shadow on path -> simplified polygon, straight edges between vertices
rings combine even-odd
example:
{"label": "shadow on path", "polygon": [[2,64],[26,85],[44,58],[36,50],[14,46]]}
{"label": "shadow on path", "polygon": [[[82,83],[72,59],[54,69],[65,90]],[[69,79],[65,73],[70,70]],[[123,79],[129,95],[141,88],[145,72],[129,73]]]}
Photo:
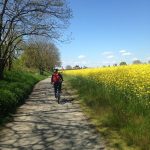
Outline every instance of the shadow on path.
{"label": "shadow on path", "polygon": [[83,114],[75,97],[63,94],[62,93],[61,104],[57,104],[55,97],[54,99],[53,89],[50,84],[50,79],[46,79],[46,80],[39,82],[35,87],[32,93],[26,103],[19,108],[16,114],[13,115],[13,121],[7,124],[1,128],[0,135],[0,149],[3,150],[63,150],[104,150],[104,145],[100,140],[100,136],[96,132],[94,128],[92,128]]}

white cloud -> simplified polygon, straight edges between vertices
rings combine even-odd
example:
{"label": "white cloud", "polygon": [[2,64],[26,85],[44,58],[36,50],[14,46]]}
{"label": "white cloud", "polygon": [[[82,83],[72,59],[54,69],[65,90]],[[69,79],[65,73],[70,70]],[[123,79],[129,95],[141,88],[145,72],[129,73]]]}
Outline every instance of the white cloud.
{"label": "white cloud", "polygon": [[124,50],[121,50],[118,52],[122,53],[126,53],[128,51]]}
{"label": "white cloud", "polygon": [[121,54],[124,56],[128,56],[133,55],[129,52],[126,52]]}
{"label": "white cloud", "polygon": [[132,55],[132,53],[126,50],[121,50],[118,52],[120,52],[122,56],[128,56]]}
{"label": "white cloud", "polygon": [[114,55],[110,55],[106,57],[109,58],[107,59],[114,58]]}
{"label": "white cloud", "polygon": [[85,58],[87,56],[83,55],[79,55],[78,58],[81,59]]}

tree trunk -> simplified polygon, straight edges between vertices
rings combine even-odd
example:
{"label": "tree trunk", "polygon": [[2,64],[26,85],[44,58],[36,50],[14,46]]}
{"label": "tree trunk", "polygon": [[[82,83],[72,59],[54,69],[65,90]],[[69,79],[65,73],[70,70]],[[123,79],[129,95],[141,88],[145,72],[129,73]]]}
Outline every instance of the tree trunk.
{"label": "tree trunk", "polygon": [[8,65],[8,70],[10,71],[12,67],[12,60],[11,56],[9,56]]}
{"label": "tree trunk", "polygon": [[0,80],[2,80],[4,76],[3,76],[5,64],[5,62],[3,58],[0,58]]}

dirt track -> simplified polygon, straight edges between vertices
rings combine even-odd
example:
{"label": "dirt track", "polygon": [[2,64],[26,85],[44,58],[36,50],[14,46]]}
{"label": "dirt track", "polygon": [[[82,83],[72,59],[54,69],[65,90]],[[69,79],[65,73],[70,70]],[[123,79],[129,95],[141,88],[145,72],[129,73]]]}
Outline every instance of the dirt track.
{"label": "dirt track", "polygon": [[2,128],[0,130],[0,150],[104,150],[104,144],[101,142],[99,134],[96,131],[90,124],[84,115],[79,105],[79,101],[77,100],[76,96],[72,90],[67,91],[65,89],[61,97],[61,104],[57,104],[57,103],[54,97],[52,84],[51,86],[50,82],[49,78],[42,81],[37,84],[28,99],[27,99],[25,104],[20,107],[15,115],[13,115],[13,121],[7,124]]}

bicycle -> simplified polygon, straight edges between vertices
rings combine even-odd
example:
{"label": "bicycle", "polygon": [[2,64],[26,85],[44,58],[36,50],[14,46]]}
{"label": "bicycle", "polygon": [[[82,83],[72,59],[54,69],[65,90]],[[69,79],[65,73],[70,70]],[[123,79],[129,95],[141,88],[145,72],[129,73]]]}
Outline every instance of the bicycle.
{"label": "bicycle", "polygon": [[55,96],[59,105],[60,101],[61,94],[59,89],[59,85],[57,85],[57,87],[56,91]]}

